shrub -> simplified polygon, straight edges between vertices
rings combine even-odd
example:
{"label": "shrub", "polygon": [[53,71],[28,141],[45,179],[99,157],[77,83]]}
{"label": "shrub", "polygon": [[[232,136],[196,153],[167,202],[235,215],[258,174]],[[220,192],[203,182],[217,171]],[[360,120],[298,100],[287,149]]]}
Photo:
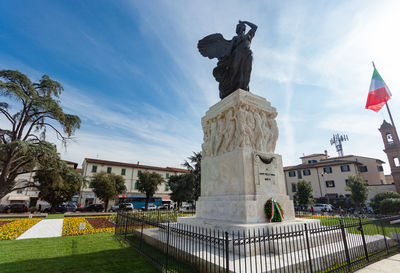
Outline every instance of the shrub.
{"label": "shrub", "polygon": [[398,214],[400,211],[400,198],[387,198],[389,199],[385,199],[380,202],[379,212],[383,214]]}
{"label": "shrub", "polygon": [[[275,208],[275,212],[273,217],[271,220],[271,222],[282,222],[283,218],[284,212],[279,203],[275,201],[275,202],[282,214],[282,218],[281,216],[277,211],[276,205]],[[272,199],[270,199],[265,203],[264,208],[264,210],[268,221],[271,217],[272,213],[272,208],[271,210],[272,204],[271,205]]]}
{"label": "shrub", "polygon": [[373,199],[371,200],[370,204],[374,211],[380,213],[384,213],[380,211],[380,206],[382,201],[386,199],[400,199],[400,194],[395,192],[382,192],[384,193],[379,193],[375,195]]}
{"label": "shrub", "polygon": [[29,208],[29,212],[33,213],[37,211],[38,211],[37,207],[33,206]]}

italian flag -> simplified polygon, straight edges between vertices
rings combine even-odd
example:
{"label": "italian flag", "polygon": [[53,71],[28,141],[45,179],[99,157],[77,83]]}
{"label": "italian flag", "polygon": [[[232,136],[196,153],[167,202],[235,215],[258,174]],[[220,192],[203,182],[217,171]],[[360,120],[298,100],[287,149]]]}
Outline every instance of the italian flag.
{"label": "italian flag", "polygon": [[378,72],[374,65],[374,70],[370,86],[367,100],[365,108],[368,109],[378,112],[386,103],[390,98],[391,94],[389,89]]}

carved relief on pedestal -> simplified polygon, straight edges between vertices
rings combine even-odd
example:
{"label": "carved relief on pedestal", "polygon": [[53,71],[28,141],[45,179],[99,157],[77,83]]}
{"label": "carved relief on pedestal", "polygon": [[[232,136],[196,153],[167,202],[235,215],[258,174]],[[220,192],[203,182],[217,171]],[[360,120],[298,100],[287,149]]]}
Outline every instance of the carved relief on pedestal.
{"label": "carved relief on pedestal", "polygon": [[277,111],[267,111],[251,105],[241,102],[238,104],[228,108],[224,111],[210,119],[204,120],[202,124],[204,135],[202,149],[203,155],[208,156],[217,156],[232,151],[238,147],[243,148],[248,147],[261,152],[270,153],[274,152],[278,135],[278,127],[275,119],[277,115]]}

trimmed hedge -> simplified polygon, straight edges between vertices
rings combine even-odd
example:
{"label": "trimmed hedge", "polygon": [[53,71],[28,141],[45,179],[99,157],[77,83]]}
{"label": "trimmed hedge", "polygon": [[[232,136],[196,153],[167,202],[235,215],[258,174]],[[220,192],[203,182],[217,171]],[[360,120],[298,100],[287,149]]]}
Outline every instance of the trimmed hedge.
{"label": "trimmed hedge", "polygon": [[400,198],[387,198],[389,199],[384,199],[384,200],[380,202],[379,212],[383,214],[398,214],[400,211]]}
{"label": "trimmed hedge", "polygon": [[400,199],[400,194],[396,192],[382,192],[384,193],[379,193],[375,195],[373,199],[371,200],[370,204],[373,209],[375,213],[381,213],[383,214],[386,213],[380,210],[381,204],[381,202],[385,200],[386,199]]}

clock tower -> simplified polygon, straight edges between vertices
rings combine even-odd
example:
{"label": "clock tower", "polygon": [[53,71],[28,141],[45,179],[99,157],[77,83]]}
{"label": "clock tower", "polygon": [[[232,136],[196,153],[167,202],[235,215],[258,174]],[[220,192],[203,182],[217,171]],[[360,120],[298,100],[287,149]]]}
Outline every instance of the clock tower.
{"label": "clock tower", "polygon": [[395,127],[391,124],[384,120],[382,124],[379,129],[383,139],[385,149],[383,151],[386,153],[391,170],[391,174],[393,178],[397,192],[400,193],[400,144],[398,136]]}

